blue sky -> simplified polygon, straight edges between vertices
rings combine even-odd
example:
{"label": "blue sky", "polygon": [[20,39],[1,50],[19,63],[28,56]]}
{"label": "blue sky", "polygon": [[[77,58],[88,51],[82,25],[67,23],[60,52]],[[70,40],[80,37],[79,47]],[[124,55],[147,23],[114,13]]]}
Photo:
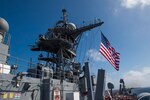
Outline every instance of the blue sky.
{"label": "blue sky", "polygon": [[[150,13],[149,15],[150,7],[150,0],[81,0],[22,0],[0,0],[0,16],[8,21],[10,28],[9,32],[12,38],[11,43],[10,54],[17,57],[29,60],[29,58],[35,56],[37,53],[30,52],[30,47],[27,45],[33,44],[37,38],[39,34],[44,34],[49,27],[54,27],[56,21],[59,20],[62,15],[61,10],[63,8],[67,9],[69,16],[69,21],[74,23],[78,26],[83,25],[82,21],[89,22],[96,18],[100,18],[105,23],[100,27],[95,29],[87,32],[84,34],[77,52],[78,55],[77,60],[80,61],[87,61],[88,57],[91,64],[91,69],[92,73],[96,73],[97,69],[101,68],[106,69],[106,80],[111,81],[115,83],[117,87],[120,78],[124,78],[127,82],[127,85],[130,86],[135,85],[135,81],[137,86],[147,86],[150,84],[150,80],[146,77],[150,75],[150,52],[149,54],[150,46],[149,42],[150,36]],[[120,71],[118,72],[99,54],[100,34],[101,30],[111,43],[116,50],[121,53]]]}

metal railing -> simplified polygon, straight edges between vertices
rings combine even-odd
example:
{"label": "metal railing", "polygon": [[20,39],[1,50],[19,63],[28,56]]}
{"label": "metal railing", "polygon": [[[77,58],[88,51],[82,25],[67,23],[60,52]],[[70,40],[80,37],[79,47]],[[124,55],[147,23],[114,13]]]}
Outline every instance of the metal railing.
{"label": "metal railing", "polygon": [[[0,61],[1,64],[5,65],[9,65],[10,67],[10,69],[2,67],[0,67],[0,69],[3,69],[10,70],[10,74],[17,75],[19,73],[26,72],[28,73],[27,76],[37,78],[41,78],[46,76],[49,77],[56,79],[59,79],[63,77],[64,80],[71,82],[76,82],[74,81],[78,82],[79,81],[75,75],[73,75],[73,73],[66,72],[62,73],[62,71],[58,72],[59,71],[55,71],[51,69],[50,70],[50,66],[46,66],[42,65],[41,68],[43,69],[38,69],[37,67],[39,63],[37,62],[39,61],[32,61],[32,62],[29,60],[22,59],[17,57],[12,56],[3,54],[0,53],[0,55],[4,55],[8,57],[8,58],[7,62],[5,62],[1,60]],[[49,68],[48,70],[45,68]],[[49,75],[46,75],[47,74]]]}
{"label": "metal railing", "polygon": [[22,72],[27,71],[27,69],[31,68],[32,66],[32,68],[36,67],[36,63],[34,62],[33,62],[26,60],[16,57],[8,55],[9,54],[4,54],[0,53],[0,55],[5,56],[7,57],[7,61],[5,63],[5,60],[1,59],[0,58],[0,63],[4,65],[8,65],[12,68],[14,66],[16,66],[16,69],[14,69],[18,72]]}

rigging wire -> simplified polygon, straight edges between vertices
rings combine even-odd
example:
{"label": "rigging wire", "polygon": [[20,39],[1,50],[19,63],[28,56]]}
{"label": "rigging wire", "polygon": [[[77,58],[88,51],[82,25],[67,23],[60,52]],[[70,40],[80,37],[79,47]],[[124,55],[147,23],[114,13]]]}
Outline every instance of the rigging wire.
{"label": "rigging wire", "polygon": [[[91,35],[89,40],[91,40],[89,44],[89,46],[88,50],[91,50],[93,44],[93,40],[95,35],[93,35],[94,33],[89,34]],[[88,61],[90,57],[87,55],[87,56]]]}
{"label": "rigging wire", "polygon": [[[92,34],[92,33],[90,34],[91,41],[89,46],[89,48],[88,50],[87,53],[89,53],[89,50],[92,50],[94,42],[96,36],[95,33]],[[93,69],[92,69],[92,61],[93,61],[93,59],[90,59],[90,55],[89,54],[87,54],[87,60],[90,62],[91,66],[90,69],[91,69],[91,73],[93,73]],[[93,35],[94,34],[94,35]]]}
{"label": "rigging wire", "polygon": [[77,51],[78,55],[77,53],[78,57],[77,55],[77,61],[81,61],[80,58],[81,60],[80,56],[82,51],[81,48],[83,43],[82,42],[83,40],[82,37],[78,46]]}
{"label": "rigging wire", "polygon": [[[91,36],[89,37],[91,39],[90,45],[89,45],[89,49],[88,50],[96,50],[97,52],[99,52],[99,45],[100,43],[99,43],[100,41],[99,40],[100,40],[100,32],[99,32],[100,28],[93,32],[93,34],[91,34]],[[87,59],[90,62],[90,65],[91,65],[91,72],[94,73],[93,71],[95,70],[93,70],[95,63],[94,59],[90,57],[90,55],[87,54]],[[89,52],[87,51],[87,53]],[[93,34],[95,34],[93,35]],[[97,56],[98,56],[98,55]]]}
{"label": "rigging wire", "polygon": [[88,32],[84,33],[79,44],[78,51],[78,56],[77,60],[81,62],[81,64],[82,66],[85,61],[90,61],[91,65],[93,65],[94,61],[95,60],[91,59],[89,55],[88,56],[88,51],[92,49],[95,49],[96,47],[97,52],[98,51],[100,50],[97,50],[98,47],[99,49],[99,45],[97,45],[99,41],[98,41],[100,38],[100,34],[99,36],[100,33],[98,28],[94,33],[90,32]]}
{"label": "rigging wire", "polygon": [[83,56],[81,61],[82,63],[83,64],[85,60],[87,48],[88,46],[87,47],[88,39],[88,33],[83,34],[85,35],[85,39],[83,40],[85,40],[84,51],[82,56]]}

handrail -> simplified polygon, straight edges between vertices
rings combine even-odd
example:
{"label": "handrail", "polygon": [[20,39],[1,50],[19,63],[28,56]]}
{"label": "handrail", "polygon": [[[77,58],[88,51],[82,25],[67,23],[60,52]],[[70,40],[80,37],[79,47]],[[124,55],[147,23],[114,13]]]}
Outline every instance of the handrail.
{"label": "handrail", "polygon": [[[67,74],[67,72],[64,72],[63,74],[60,72],[55,71],[53,70],[52,72],[52,69],[49,69],[46,71],[43,69],[40,70],[36,68],[37,66],[38,61],[37,63],[28,61],[24,59],[19,58],[14,56],[10,56],[9,54],[9,59],[6,63],[2,61],[0,61],[0,63],[6,65],[10,65],[10,69],[9,68],[2,67],[2,69],[10,70],[11,73],[12,74],[17,75],[17,73],[22,72],[30,71],[31,68],[31,72],[29,72],[28,76],[35,77],[36,79],[36,77],[40,78],[42,77],[42,73],[45,73],[43,74],[44,76],[46,72],[47,73],[48,70],[48,74],[49,73],[47,77],[50,77],[56,79],[54,78],[58,79],[58,75],[60,77],[64,77],[64,80],[68,80],[69,82],[78,81],[78,79],[74,77],[72,73]],[[11,69],[12,67],[12,65],[14,65],[18,67],[19,68],[13,69]],[[1,53],[0,53],[0,55],[6,55]],[[29,67],[32,66],[34,67]]]}

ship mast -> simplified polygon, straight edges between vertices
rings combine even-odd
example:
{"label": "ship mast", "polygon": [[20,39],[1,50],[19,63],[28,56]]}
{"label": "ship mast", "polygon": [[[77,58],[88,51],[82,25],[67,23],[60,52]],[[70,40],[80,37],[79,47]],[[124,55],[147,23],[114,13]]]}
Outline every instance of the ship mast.
{"label": "ship mast", "polygon": [[63,19],[66,24],[67,22],[68,19],[67,18],[67,13],[66,9],[62,9],[63,15]]}
{"label": "ship mast", "polygon": [[[73,71],[78,78],[79,78],[80,63],[76,63],[75,61],[76,55],[76,47],[79,45],[80,39],[79,39],[83,32],[87,31],[102,25],[103,23],[105,23],[100,20],[94,21],[94,23],[91,23],[87,25],[80,27],[77,28],[75,24],[73,23],[68,22],[67,16],[67,12],[64,8],[62,11],[63,15],[63,20],[59,20],[54,28],[49,28],[47,32],[43,35],[40,35],[38,40],[35,45],[30,49],[33,51],[43,51],[48,53],[49,55],[46,57],[43,56],[38,58],[40,60],[48,62],[53,63],[54,73],[56,79],[60,79],[61,93],[61,100],[63,100],[63,80],[67,78],[64,74],[69,72],[67,71]],[[76,83],[75,81],[74,83]]]}

